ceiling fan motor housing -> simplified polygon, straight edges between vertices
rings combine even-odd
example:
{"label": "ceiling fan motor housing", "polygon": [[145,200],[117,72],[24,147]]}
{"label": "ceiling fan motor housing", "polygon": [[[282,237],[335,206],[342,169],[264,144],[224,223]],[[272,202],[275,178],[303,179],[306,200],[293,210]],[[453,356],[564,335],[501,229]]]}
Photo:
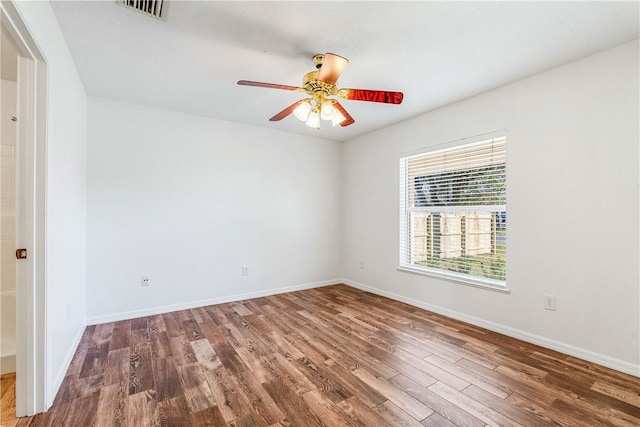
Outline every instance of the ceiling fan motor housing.
{"label": "ceiling fan motor housing", "polygon": [[317,70],[318,69],[319,70],[322,66],[325,55],[323,54],[317,54],[312,57],[312,60]]}
{"label": "ceiling fan motor housing", "polygon": [[316,70],[317,71],[312,71],[304,75],[302,86],[307,93],[312,96],[315,101],[320,104],[326,100],[328,96],[336,95],[337,91],[336,85],[327,83],[317,79],[320,71]]}

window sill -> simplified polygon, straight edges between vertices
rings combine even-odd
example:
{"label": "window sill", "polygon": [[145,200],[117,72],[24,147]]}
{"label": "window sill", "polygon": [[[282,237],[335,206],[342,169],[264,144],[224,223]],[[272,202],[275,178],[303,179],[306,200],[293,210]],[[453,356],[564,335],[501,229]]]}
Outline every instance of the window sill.
{"label": "window sill", "polygon": [[421,268],[405,266],[398,266],[397,269],[399,271],[430,277],[441,279],[465,285],[489,290],[504,293],[510,294],[511,290],[505,285],[496,284],[489,281],[485,281],[481,279],[474,279],[455,274],[449,274],[445,272],[437,271]]}

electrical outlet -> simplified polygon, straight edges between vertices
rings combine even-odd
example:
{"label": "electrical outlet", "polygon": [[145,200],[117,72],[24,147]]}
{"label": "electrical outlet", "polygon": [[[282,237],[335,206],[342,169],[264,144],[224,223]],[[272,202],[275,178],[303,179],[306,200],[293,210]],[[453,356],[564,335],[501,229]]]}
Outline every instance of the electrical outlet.
{"label": "electrical outlet", "polygon": [[247,276],[249,275],[249,271],[247,266],[242,266],[242,276]]}
{"label": "electrical outlet", "polygon": [[544,309],[549,310],[556,311],[556,296],[554,295],[545,294],[543,298],[543,305]]}
{"label": "electrical outlet", "polygon": [[364,261],[360,261],[360,269],[364,269],[365,267]]}
{"label": "electrical outlet", "polygon": [[141,286],[144,287],[149,287],[150,285],[149,281],[149,277],[147,276],[142,276],[141,281]]}

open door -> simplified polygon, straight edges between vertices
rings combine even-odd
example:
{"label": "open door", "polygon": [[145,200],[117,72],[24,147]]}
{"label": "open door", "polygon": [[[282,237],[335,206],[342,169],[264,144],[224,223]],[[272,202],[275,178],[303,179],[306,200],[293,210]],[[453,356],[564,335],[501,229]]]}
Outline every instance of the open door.
{"label": "open door", "polygon": [[46,109],[46,63],[26,24],[21,18],[13,3],[3,1],[0,6],[2,24],[18,49],[17,96],[16,169],[16,249],[25,249],[24,258],[16,260],[16,416],[32,415],[48,409],[46,358],[47,352],[46,330],[45,255],[45,225]]}

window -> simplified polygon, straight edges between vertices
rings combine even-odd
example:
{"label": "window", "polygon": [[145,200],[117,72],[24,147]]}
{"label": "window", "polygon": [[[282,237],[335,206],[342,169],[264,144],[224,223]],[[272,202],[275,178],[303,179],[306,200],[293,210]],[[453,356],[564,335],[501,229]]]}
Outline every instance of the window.
{"label": "window", "polygon": [[506,197],[506,136],[502,136],[469,143],[452,143],[405,157],[400,158],[400,269],[415,272],[435,275],[459,281],[496,288],[506,289],[506,254],[507,232]]}

